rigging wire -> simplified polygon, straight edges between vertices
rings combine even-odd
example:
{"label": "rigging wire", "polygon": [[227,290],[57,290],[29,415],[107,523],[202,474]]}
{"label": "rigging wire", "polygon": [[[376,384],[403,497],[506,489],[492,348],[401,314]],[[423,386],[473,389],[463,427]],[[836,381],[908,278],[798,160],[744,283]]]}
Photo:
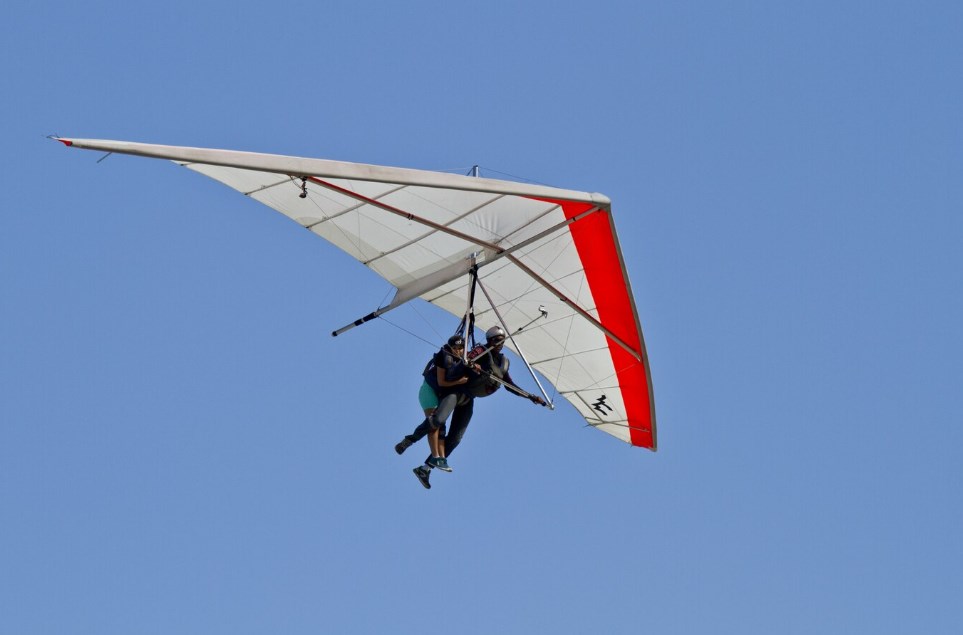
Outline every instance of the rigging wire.
{"label": "rigging wire", "polygon": [[428,326],[435,334],[438,338],[438,341],[442,341],[446,340],[437,330],[434,326],[422,313],[418,311],[414,303],[409,303],[409,305],[416,313]]}
{"label": "rigging wire", "polygon": [[[433,347],[437,345],[414,332],[403,327],[383,317],[383,314],[377,317],[390,325]],[[440,342],[446,340],[438,332],[434,325],[416,308],[414,301],[407,304],[434,333]],[[392,291],[393,287],[389,287],[378,306],[383,306],[388,298]]]}
{"label": "rigging wire", "polygon": [[488,172],[511,178],[511,179],[525,183],[548,186],[552,187],[551,185],[546,183],[500,171],[484,166],[475,165],[472,169],[483,169]]}
{"label": "rigging wire", "polygon": [[451,173],[460,173],[466,176],[481,176],[482,169],[487,173],[492,173],[523,183],[547,186],[548,187],[556,187],[551,184],[508,173],[484,166],[475,164],[469,167],[435,168],[431,171]]}
{"label": "rigging wire", "polygon": [[431,342],[426,339],[407,329],[385,318],[381,314],[377,317],[392,326],[433,347],[437,344]]}

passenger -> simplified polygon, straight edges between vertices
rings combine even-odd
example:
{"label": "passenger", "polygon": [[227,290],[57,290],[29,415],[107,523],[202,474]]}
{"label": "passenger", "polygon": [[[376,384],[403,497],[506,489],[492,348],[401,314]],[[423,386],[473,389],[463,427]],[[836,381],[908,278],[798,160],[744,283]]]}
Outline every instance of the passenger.
{"label": "passenger", "polygon": [[399,455],[421,438],[427,435],[430,452],[426,465],[446,471],[452,471],[447,463],[443,441],[446,422],[456,405],[462,388],[469,380],[468,373],[463,360],[465,342],[461,335],[453,335],[448,341],[433,357],[423,372],[424,380],[419,391],[419,401],[426,417],[411,435],[406,435],[394,448]]}

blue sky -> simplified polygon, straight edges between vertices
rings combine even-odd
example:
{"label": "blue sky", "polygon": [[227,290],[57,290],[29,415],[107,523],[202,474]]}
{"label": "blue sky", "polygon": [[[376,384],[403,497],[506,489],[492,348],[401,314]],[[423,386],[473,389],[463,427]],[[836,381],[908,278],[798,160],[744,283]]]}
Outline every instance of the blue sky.
{"label": "blue sky", "polygon": [[[455,633],[958,633],[963,619],[963,469],[961,465],[963,162],[963,8],[952,2],[458,3],[16,3],[0,10],[3,203],[0,230],[0,633],[415,633],[438,628]],[[47,134],[238,149],[431,169],[488,171],[610,196],[650,355],[661,447],[654,455],[587,428],[571,406],[551,412],[503,394],[479,403],[462,447],[426,493],[410,473],[422,452],[396,456],[391,446],[420,419],[416,393],[431,346],[380,320],[334,340],[327,333],[374,308],[390,289],[369,271],[267,208],[168,162],[66,150]],[[454,321],[423,304],[391,319],[431,340],[454,328]]]}

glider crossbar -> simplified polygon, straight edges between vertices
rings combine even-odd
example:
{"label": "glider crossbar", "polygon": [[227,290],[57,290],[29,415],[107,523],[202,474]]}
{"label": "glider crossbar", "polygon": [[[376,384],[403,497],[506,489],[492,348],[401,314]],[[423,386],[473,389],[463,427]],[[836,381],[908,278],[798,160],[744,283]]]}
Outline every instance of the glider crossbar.
{"label": "glider crossbar", "polygon": [[[594,213],[602,210],[601,206],[595,206],[587,210],[551,227],[508,248],[502,250],[496,255],[499,257],[506,256],[514,252],[540,240]],[[490,259],[483,264],[486,264],[495,259]]]}
{"label": "glider crossbar", "polygon": [[438,223],[432,221],[366,196],[315,177],[309,175],[308,180],[321,186],[349,197],[366,203],[411,221],[416,222],[482,247],[496,253],[504,250],[496,245]]}
{"label": "glider crossbar", "polygon": [[[413,245],[439,230],[432,230],[380,254],[362,263],[367,265],[381,258],[386,257]],[[498,195],[481,203],[450,221],[449,225],[456,223],[461,220],[468,217],[477,212],[484,207],[493,203],[505,195]],[[392,193],[397,190],[393,190],[388,193]]]}
{"label": "glider crossbar", "polygon": [[[603,208],[596,206],[574,217],[556,225],[507,249],[401,209],[350,190],[316,177],[310,176],[306,179],[326,188],[404,218],[424,225],[484,248],[489,252],[483,262],[479,263],[478,267],[484,266],[504,257],[514,264],[567,305],[605,334],[639,361],[643,359],[641,352],[637,351],[600,322],[593,316],[512,254],[513,252],[538,240]],[[352,327],[373,319],[394,306],[379,309],[350,325],[333,333],[337,335]]]}
{"label": "glider crossbar", "polygon": [[641,353],[637,351],[606,327],[594,317],[574,301],[569,298],[529,267],[512,255],[508,255],[507,258],[542,286],[553,294],[562,302],[567,305],[601,331],[640,362],[643,358]]}

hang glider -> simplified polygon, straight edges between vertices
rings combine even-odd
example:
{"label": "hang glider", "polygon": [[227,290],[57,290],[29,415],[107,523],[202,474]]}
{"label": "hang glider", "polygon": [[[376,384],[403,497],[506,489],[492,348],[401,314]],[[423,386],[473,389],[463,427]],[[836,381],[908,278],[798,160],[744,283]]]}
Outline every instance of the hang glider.
{"label": "hang glider", "polygon": [[[274,209],[351,255],[397,288],[392,301],[335,333],[345,330],[419,297],[459,317],[464,314],[470,291],[464,280],[472,272],[484,289],[488,305],[474,309],[479,324],[532,324],[507,343],[563,395],[590,425],[635,446],[656,450],[655,412],[649,366],[635,304],[612,217],[610,200],[603,195],[471,176],[336,161],[225,150],[54,137],[69,147],[166,159],[221,182]],[[545,310],[549,317],[535,322]]]}

